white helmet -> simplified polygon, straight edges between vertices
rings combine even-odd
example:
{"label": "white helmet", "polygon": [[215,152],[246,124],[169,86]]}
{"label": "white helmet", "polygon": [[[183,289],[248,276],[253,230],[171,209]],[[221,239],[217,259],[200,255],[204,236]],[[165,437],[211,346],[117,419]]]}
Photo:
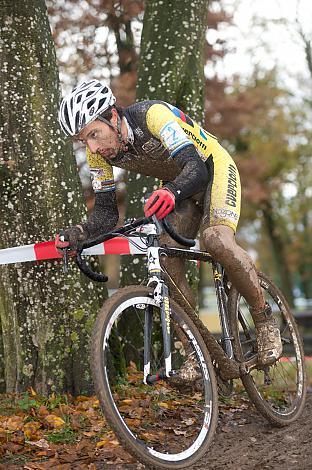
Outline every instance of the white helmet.
{"label": "white helmet", "polygon": [[97,118],[99,114],[101,114],[115,103],[116,99],[109,87],[102,85],[98,80],[91,80],[93,81],[83,83],[73,89],[63,100],[60,106],[59,113],[59,122],[65,134],[69,136],[77,135],[85,126]]}

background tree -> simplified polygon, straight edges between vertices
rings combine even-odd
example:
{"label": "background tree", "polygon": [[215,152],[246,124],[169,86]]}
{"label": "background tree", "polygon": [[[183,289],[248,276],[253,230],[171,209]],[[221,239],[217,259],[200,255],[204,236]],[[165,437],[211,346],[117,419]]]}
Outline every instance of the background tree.
{"label": "background tree", "polygon": [[[1,129],[0,208],[1,248],[42,241],[53,236],[60,228],[80,221],[83,213],[83,202],[78,189],[79,185],[71,149],[61,134],[57,121],[57,113],[60,97],[54,45],[52,40],[44,0],[14,1],[2,0],[0,20],[0,92],[1,102],[0,125]],[[42,262],[0,267],[0,313],[3,341],[6,389],[11,391],[24,389],[31,385],[41,392],[57,389],[77,393],[91,389],[88,358],[88,338],[94,314],[99,306],[98,290],[74,270],[70,277],[63,277],[60,262]]]}
{"label": "background tree", "polygon": [[[195,0],[190,8],[189,2],[185,0],[181,1],[173,0],[166,3],[162,0],[149,0],[146,5],[141,42],[140,60],[138,72],[137,100],[158,99],[165,101],[177,106],[190,115],[199,123],[203,123],[204,111],[204,45],[207,22],[208,0]],[[130,173],[127,184],[127,198],[128,202],[126,216],[132,218],[142,213],[143,199],[146,194],[152,192],[155,186],[155,179]],[[124,285],[135,282],[140,282],[144,277],[143,265],[139,262],[130,265],[127,258],[122,259],[122,284]]]}

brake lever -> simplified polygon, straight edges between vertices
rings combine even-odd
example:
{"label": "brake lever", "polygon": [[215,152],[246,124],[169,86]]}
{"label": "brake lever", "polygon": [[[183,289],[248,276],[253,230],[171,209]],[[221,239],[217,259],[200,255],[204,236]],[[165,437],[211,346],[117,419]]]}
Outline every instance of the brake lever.
{"label": "brake lever", "polygon": [[[62,251],[63,270],[64,275],[65,274],[68,274],[69,270],[68,265],[68,253],[69,249],[67,248],[63,248]],[[60,237],[60,241],[63,242],[65,242],[66,241],[64,235],[61,235]]]}
{"label": "brake lever", "polygon": [[68,250],[69,252],[68,248],[65,248],[63,251],[63,272],[64,274],[68,274],[69,270],[68,265]]}

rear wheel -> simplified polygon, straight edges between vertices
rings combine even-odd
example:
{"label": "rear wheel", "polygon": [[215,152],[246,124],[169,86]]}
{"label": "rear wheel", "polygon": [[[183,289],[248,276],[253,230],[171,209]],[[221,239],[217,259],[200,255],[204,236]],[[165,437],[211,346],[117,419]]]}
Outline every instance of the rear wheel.
{"label": "rear wheel", "polygon": [[171,341],[172,369],[180,372],[175,377],[159,381],[151,386],[143,384],[144,323],[146,311],[152,312],[153,322],[151,341],[151,375],[163,371],[164,365],[160,311],[153,297],[153,289],[141,286],[131,286],[117,291],[104,305],[98,316],[94,329],[92,347],[92,370],[97,395],[108,423],[126,449],[150,468],[180,469],[193,464],[207,452],[215,431],[217,419],[217,390],[213,367],[205,344],[195,325],[176,303],[170,301],[171,313]]}
{"label": "rear wheel", "polygon": [[[270,304],[274,316],[279,326],[283,345],[283,355],[274,365],[265,367],[257,367],[242,377],[243,384],[251,400],[262,415],[275,425],[282,426],[289,424],[298,418],[304,407],[306,392],[306,379],[303,347],[296,323],[285,298],[273,282],[262,273],[258,273],[260,282],[266,301]],[[257,356],[257,346],[254,323],[251,317],[248,305],[243,297],[241,297],[237,290],[232,286],[229,293],[228,302],[228,309],[232,333],[234,337],[233,346],[236,359],[240,361],[247,361]]]}

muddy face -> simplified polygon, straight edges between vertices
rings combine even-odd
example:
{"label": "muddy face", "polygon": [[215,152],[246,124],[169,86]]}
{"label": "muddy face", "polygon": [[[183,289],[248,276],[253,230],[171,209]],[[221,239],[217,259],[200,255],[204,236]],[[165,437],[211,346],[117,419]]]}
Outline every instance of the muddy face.
{"label": "muddy face", "polygon": [[120,144],[118,140],[116,115],[113,113],[111,121],[113,127],[97,119],[89,124],[80,132],[78,136],[78,140],[84,143],[89,148],[92,153],[98,153],[104,157],[108,159],[113,159],[117,154],[120,148]]}

